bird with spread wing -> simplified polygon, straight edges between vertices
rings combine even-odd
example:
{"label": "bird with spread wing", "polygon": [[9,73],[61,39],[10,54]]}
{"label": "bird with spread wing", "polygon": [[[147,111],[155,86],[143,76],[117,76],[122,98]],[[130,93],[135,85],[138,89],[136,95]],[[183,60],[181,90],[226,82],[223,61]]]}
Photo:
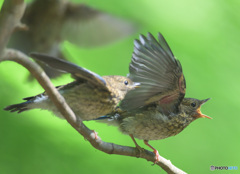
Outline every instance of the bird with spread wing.
{"label": "bird with spread wing", "polygon": [[201,100],[190,98],[184,98],[186,88],[186,84],[181,65],[179,61],[174,56],[170,48],[164,38],[159,32],[158,37],[158,42],[149,32],[147,37],[140,35],[140,39],[134,41],[134,50],[129,68],[130,73],[128,77],[133,81],[140,83],[140,87],[128,92],[120,105],[120,111],[100,118],[99,121],[108,122],[106,123],[117,125],[122,133],[130,135],[134,142],[136,147],[140,148],[134,138],[142,139],[146,145],[153,149],[156,156],[156,163],[159,159],[159,155],[157,150],[148,143],[149,140],[157,140],[167,138],[175,135],[179,133],[193,121],[199,118],[211,118],[201,113],[200,108],[202,104],[203,104],[210,99]]}

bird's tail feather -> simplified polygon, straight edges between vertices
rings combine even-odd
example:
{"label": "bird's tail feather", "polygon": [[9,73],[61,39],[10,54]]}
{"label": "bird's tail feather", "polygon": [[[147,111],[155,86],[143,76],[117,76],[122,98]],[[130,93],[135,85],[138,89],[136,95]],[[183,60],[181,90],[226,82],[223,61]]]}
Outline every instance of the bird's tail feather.
{"label": "bird's tail feather", "polygon": [[4,108],[4,110],[12,112],[15,112],[20,113],[27,110],[31,109],[32,108],[28,108],[29,101],[27,101],[22,103],[11,105],[10,105]]}

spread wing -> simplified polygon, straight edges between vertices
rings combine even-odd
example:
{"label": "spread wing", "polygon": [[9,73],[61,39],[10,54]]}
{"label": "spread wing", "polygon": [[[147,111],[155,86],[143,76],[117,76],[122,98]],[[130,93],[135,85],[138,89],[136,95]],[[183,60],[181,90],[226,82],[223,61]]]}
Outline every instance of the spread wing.
{"label": "spread wing", "polygon": [[45,54],[35,53],[30,53],[30,55],[31,57],[44,63],[53,68],[70,73],[72,74],[73,78],[77,79],[76,80],[80,79],[80,80],[84,79],[97,86],[103,87],[103,88],[107,89],[105,80],[100,76],[97,74],[88,70],[77,65],[62,59],[54,58],[56,57],[49,56]]}
{"label": "spread wing", "polygon": [[134,45],[134,50],[131,61],[129,69],[130,73],[129,78],[135,82],[140,82],[140,87],[133,90],[127,93],[123,101],[121,102],[120,107],[124,110],[129,110],[144,106],[153,103],[157,103],[160,107],[163,113],[178,112],[178,107],[183,98],[184,98],[186,86],[185,81],[180,62],[176,60],[170,48],[164,38],[159,32],[158,37],[158,42],[149,32],[147,37],[140,35],[140,40],[135,40]]}

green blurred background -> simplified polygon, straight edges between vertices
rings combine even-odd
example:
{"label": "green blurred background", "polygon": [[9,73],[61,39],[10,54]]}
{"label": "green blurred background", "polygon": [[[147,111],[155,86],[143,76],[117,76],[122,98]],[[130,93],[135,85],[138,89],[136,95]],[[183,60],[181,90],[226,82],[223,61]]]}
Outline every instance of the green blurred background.
{"label": "green blurred background", "polygon": [[[177,136],[157,141],[153,141],[149,143],[159,150],[160,155],[170,160],[175,165],[188,173],[219,173],[219,171],[210,172],[210,166],[236,166],[240,168],[239,152],[240,142],[238,138],[240,131],[239,125],[240,119],[238,112],[240,100],[239,60],[240,44],[240,1],[208,0],[174,0],[170,1],[160,0],[124,0],[120,1],[104,0],[92,0],[78,1],[74,2],[84,2],[91,6],[127,19],[136,23],[140,26],[140,30],[135,34],[118,42],[95,49],[81,49],[66,42],[62,47],[70,57],[72,61],[101,75],[127,75],[128,67],[133,49],[133,40],[138,38],[139,33],[145,34],[149,31],[156,36],[158,31],[163,34],[170,46],[175,56],[181,61],[187,84],[187,91],[186,96],[202,99],[213,98],[203,106],[202,112],[212,117],[212,120],[200,119],[193,123]],[[28,72],[22,67],[13,62],[1,62],[0,67],[0,100],[0,174],[28,174],[33,173],[37,174],[90,173],[108,174],[135,173],[160,173],[160,168],[142,159],[106,154],[95,149],[66,122],[55,117],[49,112],[37,110],[21,113],[23,114],[10,113],[2,110],[5,106],[21,102],[21,98],[41,93],[42,89],[37,82],[27,83]],[[87,122],[86,125],[98,132],[100,137],[105,141],[128,146],[135,146],[129,136],[120,133],[117,128],[94,122]],[[55,85],[63,84],[71,80],[69,76],[65,76],[53,81]],[[147,148],[142,141],[137,140],[142,147]],[[231,172],[237,173],[240,169]]]}

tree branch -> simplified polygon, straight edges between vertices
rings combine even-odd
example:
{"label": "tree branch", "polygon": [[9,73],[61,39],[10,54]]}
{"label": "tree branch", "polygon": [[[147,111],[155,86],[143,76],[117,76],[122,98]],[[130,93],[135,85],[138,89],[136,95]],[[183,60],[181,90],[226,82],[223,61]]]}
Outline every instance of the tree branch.
{"label": "tree branch", "polygon": [[[25,7],[23,0],[5,0],[0,16],[0,61],[14,61],[20,64],[29,70],[32,75],[37,79],[40,84],[44,89],[52,101],[56,106],[61,113],[71,126],[81,134],[86,139],[90,142],[92,146],[99,150],[109,154],[115,154],[147,159],[145,160],[155,162],[155,155],[154,153],[144,149],[141,152],[136,148],[125,146],[117,145],[112,143],[108,143],[101,140],[100,137],[95,138],[95,132],[87,128],[82,122],[79,118],[77,118],[71,109],[65,101],[65,99],[61,96],[43,70],[34,62],[30,60],[28,56],[21,52],[17,50],[9,49],[4,49],[12,32],[19,23]],[[164,169],[168,173],[173,174],[179,174],[185,173],[173,165],[170,161],[165,159],[166,158],[161,157],[159,162],[156,164]]]}
{"label": "tree branch", "polygon": [[[61,113],[73,128],[76,130],[90,142],[92,146],[99,150],[109,154],[115,154],[129,156],[146,159],[148,161],[155,162],[155,154],[145,149],[141,152],[137,149],[132,147],[122,146],[111,143],[103,142],[99,136],[96,140],[95,136],[95,132],[89,129],[83,124],[79,118],[77,120],[75,115],[71,109],[65,101],[65,99],[61,96],[43,70],[34,62],[29,59],[26,55],[19,51],[11,49],[5,49],[3,55],[0,60],[4,61],[8,60],[17,62],[29,70],[32,74],[38,81],[45,90],[48,95],[52,101],[56,106]],[[165,159],[166,158],[161,157],[159,162],[156,164],[163,168],[166,172],[171,173],[185,173],[173,165],[170,161]]]}
{"label": "tree branch", "polygon": [[2,6],[2,8],[0,14],[0,56],[3,50],[6,46],[11,35],[15,28],[19,26],[20,24],[20,20],[22,17],[23,16],[26,5],[24,2],[24,0],[5,0]]}

